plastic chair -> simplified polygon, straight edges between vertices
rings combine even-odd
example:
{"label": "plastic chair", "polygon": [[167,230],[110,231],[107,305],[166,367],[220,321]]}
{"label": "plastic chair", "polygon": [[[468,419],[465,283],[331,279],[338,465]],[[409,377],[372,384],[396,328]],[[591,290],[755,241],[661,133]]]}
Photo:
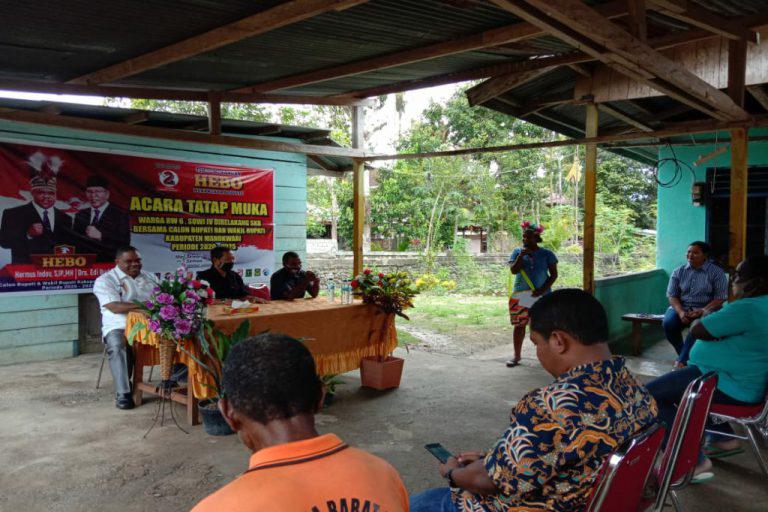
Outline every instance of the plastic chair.
{"label": "plastic chair", "polygon": [[643,492],[664,438],[665,429],[663,425],[656,423],[646,428],[628,440],[606,459],[592,488],[592,497],[586,512],[600,512],[637,511],[643,501]]}
{"label": "plastic chair", "polygon": [[249,296],[253,296],[261,298],[268,301],[271,299],[269,287],[265,285],[249,285],[246,287],[246,291]]}
{"label": "plastic chair", "polygon": [[717,375],[713,372],[709,372],[690,383],[686,389],[680,402],[660,464],[654,471],[658,485],[658,492],[653,510],[659,512],[663,510],[668,495],[676,511],[682,511],[676,492],[689,484],[693,476],[700,454],[703,436],[711,402],[717,383]]}
{"label": "plastic chair", "polygon": [[763,473],[768,477],[768,464],[761,453],[756,434],[761,434],[764,442],[768,442],[768,391],[764,403],[748,406],[713,404],[710,409],[710,417],[715,423],[732,422],[743,426],[748,435],[744,436],[707,430],[710,433],[745,440],[749,440],[752,450]]}

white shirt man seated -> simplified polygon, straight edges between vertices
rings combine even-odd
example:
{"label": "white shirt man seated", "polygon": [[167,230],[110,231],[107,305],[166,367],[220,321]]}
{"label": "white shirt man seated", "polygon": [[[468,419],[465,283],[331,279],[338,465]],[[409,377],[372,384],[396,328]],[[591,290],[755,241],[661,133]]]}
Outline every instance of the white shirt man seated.
{"label": "white shirt man seated", "polygon": [[129,409],[133,408],[130,384],[130,376],[132,369],[132,354],[128,347],[125,333],[127,313],[139,308],[134,301],[145,301],[150,297],[157,283],[149,273],[142,271],[142,262],[140,253],[132,246],[122,246],[116,250],[115,261],[116,267],[97,278],[94,284],[93,292],[99,301],[102,317],[102,329],[103,341],[106,345],[110,368],[115,386],[117,409]]}

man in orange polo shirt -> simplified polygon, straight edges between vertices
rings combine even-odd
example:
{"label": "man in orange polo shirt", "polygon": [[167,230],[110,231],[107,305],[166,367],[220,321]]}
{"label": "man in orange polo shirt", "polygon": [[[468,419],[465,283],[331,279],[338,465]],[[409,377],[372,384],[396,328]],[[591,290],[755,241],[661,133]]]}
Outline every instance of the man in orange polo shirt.
{"label": "man in orange polo shirt", "polygon": [[366,452],[349,446],[333,434],[320,435],[315,428],[314,416],[323,398],[322,384],[316,373],[314,361],[308,349],[300,342],[285,335],[269,333],[250,338],[234,346],[226,359],[223,369],[223,381],[226,397],[220,400],[220,408],[227,422],[253,454],[246,472],[196,505],[192,512],[250,511],[291,512],[400,512],[409,510],[407,492],[396,470],[385,461]]}

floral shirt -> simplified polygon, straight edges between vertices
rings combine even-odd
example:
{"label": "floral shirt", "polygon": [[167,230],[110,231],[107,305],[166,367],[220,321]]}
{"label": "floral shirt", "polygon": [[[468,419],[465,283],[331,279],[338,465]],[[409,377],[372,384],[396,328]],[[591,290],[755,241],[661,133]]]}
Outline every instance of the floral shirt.
{"label": "floral shirt", "polygon": [[574,511],[583,509],[592,484],[605,458],[627,439],[656,420],[657,407],[649,392],[626,370],[624,358],[614,357],[610,359],[579,366],[560,376],[550,385],[528,393],[511,412],[510,426],[485,458],[485,468],[500,492],[494,495],[481,496],[453,488],[453,501],[461,512],[534,511]]}

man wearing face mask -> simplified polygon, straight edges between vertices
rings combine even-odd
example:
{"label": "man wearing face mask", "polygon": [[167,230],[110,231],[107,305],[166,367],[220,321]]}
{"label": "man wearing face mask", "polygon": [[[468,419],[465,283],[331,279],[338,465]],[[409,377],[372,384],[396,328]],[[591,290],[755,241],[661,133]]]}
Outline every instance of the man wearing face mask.
{"label": "man wearing face mask", "polygon": [[235,260],[235,256],[229,248],[220,246],[213,248],[210,252],[210,256],[212,264],[209,269],[197,273],[197,279],[207,281],[215,293],[215,299],[234,299],[243,300],[247,298],[255,302],[265,302],[264,300],[256,297],[249,297],[246,287],[240,275],[233,270]]}
{"label": "man wearing face mask", "polygon": [[302,263],[298,254],[292,251],[284,253],[282,258],[283,268],[273,274],[270,281],[270,292],[272,300],[290,300],[303,298],[307,292],[314,298],[319,294],[319,279],[313,272],[302,270]]}

